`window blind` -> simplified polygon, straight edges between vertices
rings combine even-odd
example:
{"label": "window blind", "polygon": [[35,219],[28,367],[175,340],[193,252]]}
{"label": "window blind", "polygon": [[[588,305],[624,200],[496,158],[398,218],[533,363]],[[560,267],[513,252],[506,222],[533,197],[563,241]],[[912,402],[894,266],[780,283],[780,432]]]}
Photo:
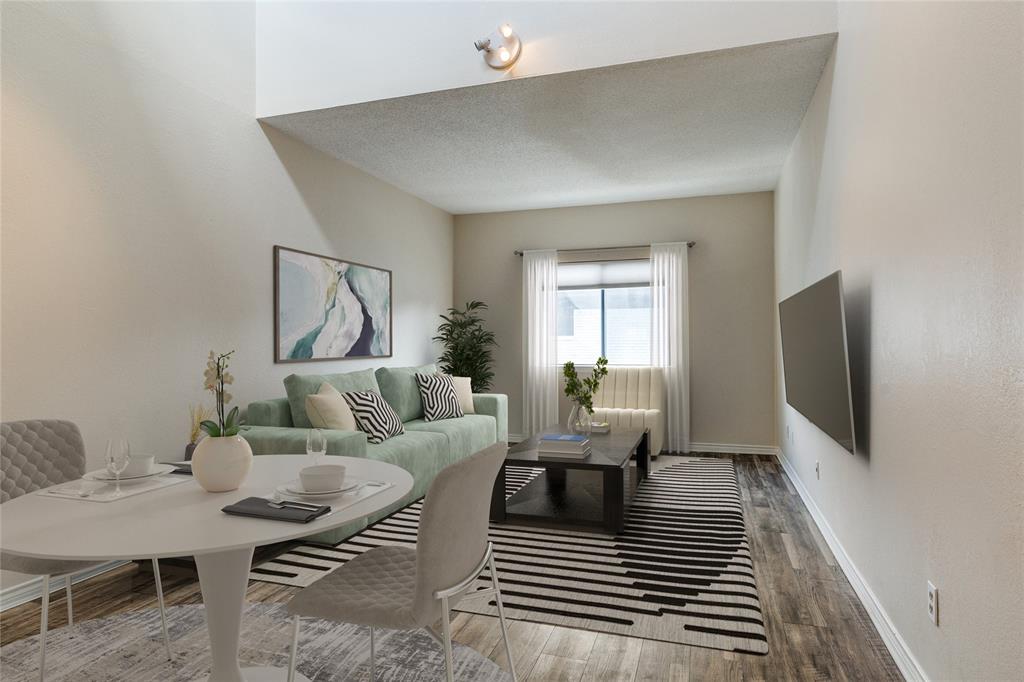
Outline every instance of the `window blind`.
{"label": "window blind", "polygon": [[575,263],[559,263],[558,268],[558,289],[577,289],[610,288],[650,285],[650,260],[639,260]]}

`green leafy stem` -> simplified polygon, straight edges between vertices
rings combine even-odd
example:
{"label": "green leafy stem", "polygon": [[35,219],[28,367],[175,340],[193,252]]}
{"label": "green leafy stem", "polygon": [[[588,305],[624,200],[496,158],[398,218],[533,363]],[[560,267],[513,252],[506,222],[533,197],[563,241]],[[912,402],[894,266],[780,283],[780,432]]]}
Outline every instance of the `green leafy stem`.
{"label": "green leafy stem", "polygon": [[575,365],[572,361],[566,362],[563,367],[563,374],[565,378],[564,394],[571,400],[591,413],[593,412],[593,398],[600,386],[602,380],[608,373],[607,365],[608,361],[606,357],[602,356],[597,359],[590,376],[583,379],[579,378]]}

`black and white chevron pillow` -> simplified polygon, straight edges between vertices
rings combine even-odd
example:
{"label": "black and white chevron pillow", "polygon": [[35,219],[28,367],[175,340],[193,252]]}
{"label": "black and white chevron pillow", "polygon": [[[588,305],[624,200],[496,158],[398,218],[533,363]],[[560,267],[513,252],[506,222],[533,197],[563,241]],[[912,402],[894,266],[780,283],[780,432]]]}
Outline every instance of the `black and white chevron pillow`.
{"label": "black and white chevron pillow", "polygon": [[404,434],[404,428],[401,420],[395,411],[383,398],[379,393],[372,391],[361,391],[357,392],[345,392],[343,396],[351,409],[358,428],[367,434],[369,443],[378,444],[394,436]]}
{"label": "black and white chevron pillow", "polygon": [[419,388],[424,410],[424,420],[429,421],[457,418],[464,416],[455,388],[454,382],[451,376],[444,374],[424,374],[416,373],[415,378]]}

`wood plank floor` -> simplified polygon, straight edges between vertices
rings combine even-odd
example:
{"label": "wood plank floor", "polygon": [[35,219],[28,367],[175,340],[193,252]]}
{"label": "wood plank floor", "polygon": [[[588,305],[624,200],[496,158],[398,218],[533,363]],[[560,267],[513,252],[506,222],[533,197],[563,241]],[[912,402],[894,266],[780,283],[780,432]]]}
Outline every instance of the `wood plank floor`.
{"label": "wood plank floor", "polygon": [[[515,663],[520,680],[580,682],[604,681],[643,682],[714,680],[900,680],[901,675],[795,490],[773,456],[719,455],[736,461],[757,582],[764,612],[770,652],[767,656],[747,655],[519,621],[511,622],[510,635]],[[74,586],[75,619],[94,618],[132,610],[157,608],[152,577],[145,561],[141,566],[129,565]],[[453,621],[454,638],[506,667],[507,663],[496,618],[458,612]],[[0,613],[0,643],[4,644],[39,632],[39,601]],[[194,572],[162,566],[166,600],[171,604],[201,603],[201,596]],[[249,601],[285,602],[298,588],[253,582],[248,589]],[[53,595],[50,628],[61,627],[66,621],[63,596]],[[655,464],[658,469],[679,459],[662,455]]]}

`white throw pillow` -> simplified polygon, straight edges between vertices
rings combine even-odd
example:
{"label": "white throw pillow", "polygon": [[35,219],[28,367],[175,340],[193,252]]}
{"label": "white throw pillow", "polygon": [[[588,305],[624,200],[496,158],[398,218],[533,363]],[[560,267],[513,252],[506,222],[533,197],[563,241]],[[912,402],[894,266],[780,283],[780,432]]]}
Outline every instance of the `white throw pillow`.
{"label": "white throw pillow", "polygon": [[475,414],[471,382],[471,378],[452,376],[455,388],[455,391],[464,414]]}
{"label": "white throw pillow", "polygon": [[340,392],[329,383],[323,382],[317,393],[308,395],[305,399],[305,406],[310,422],[314,428],[350,431],[358,430],[355,418],[349,405]]}

